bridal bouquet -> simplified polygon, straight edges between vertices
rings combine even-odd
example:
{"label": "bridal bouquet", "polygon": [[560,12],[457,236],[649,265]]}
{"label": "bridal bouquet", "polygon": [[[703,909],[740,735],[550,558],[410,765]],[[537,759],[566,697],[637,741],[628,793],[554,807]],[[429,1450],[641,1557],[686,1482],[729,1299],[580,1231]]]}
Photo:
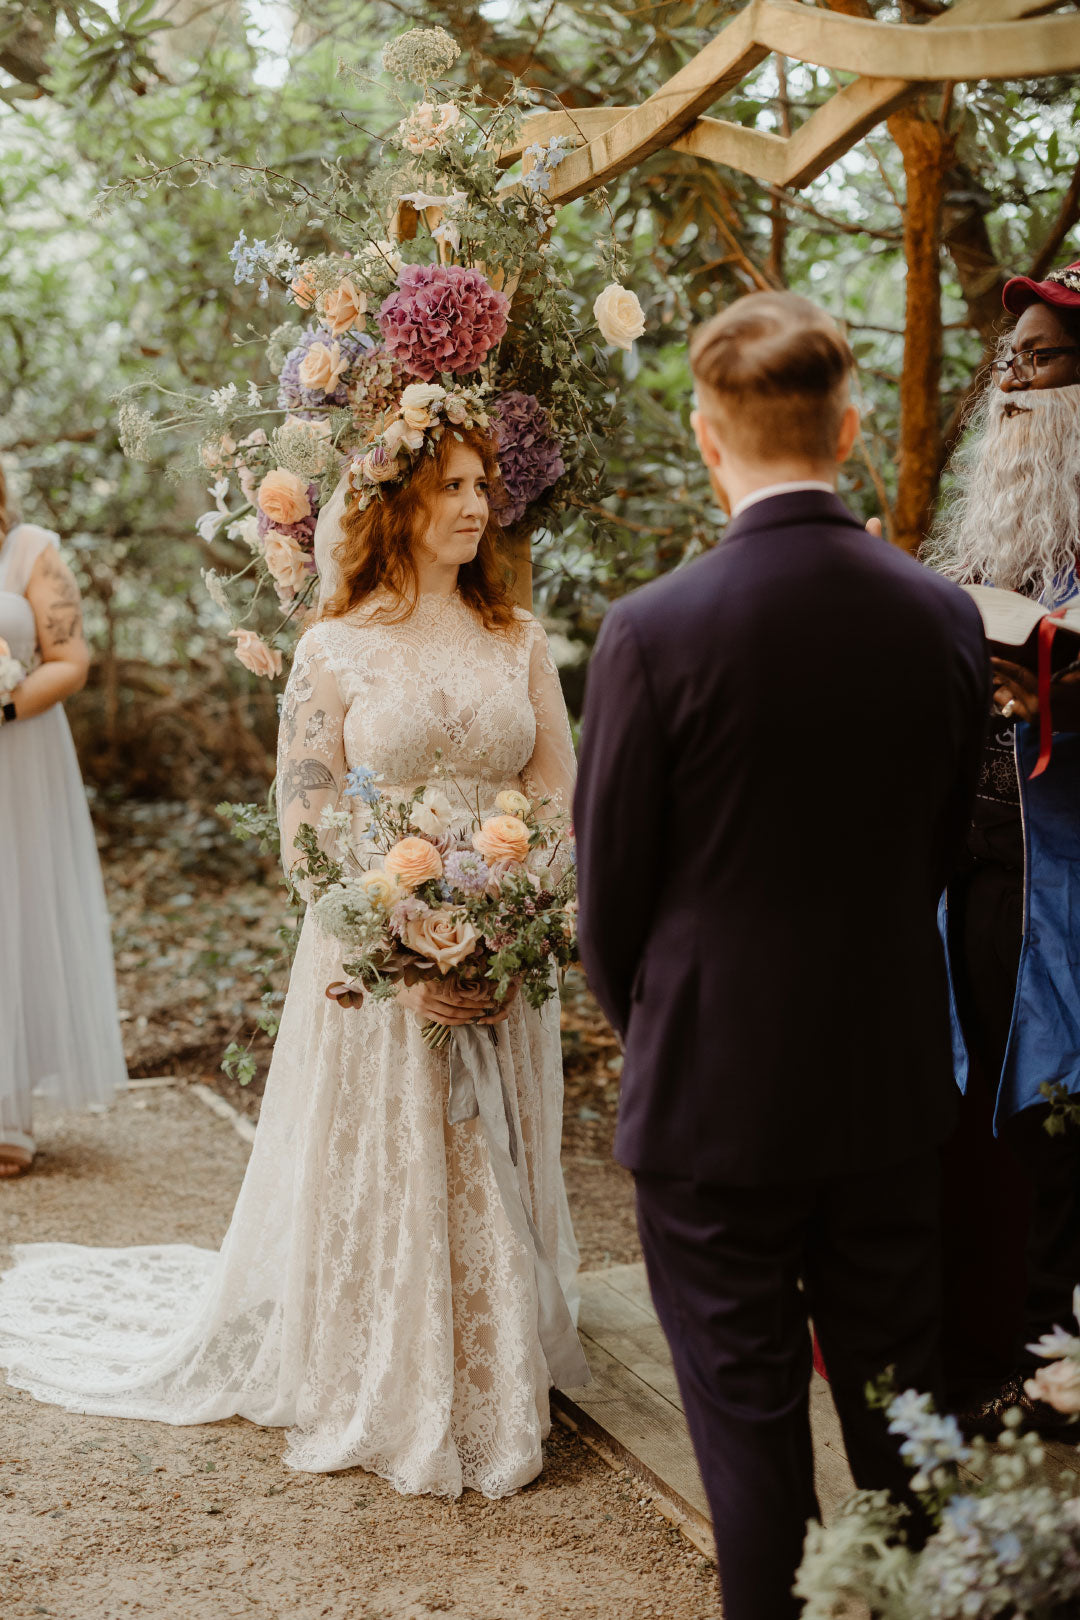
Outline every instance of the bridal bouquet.
{"label": "bridal bouquet", "polygon": [[[402,800],[378,791],[372,771],[351,770],[344,793],[362,803],[362,811],[327,811],[319,828],[303,822],[295,840],[303,855],[292,876],[308,886],[317,923],[345,945],[347,980],[327,986],[327,995],[345,1006],[358,1006],[366,993],[377,1001],[395,995],[400,985],[437,977],[461,987],[491,986],[492,1000],[502,1003],[516,985],[531,1005],[540,1008],[555,992],[552,969],[568,967],[575,955],[575,876],[568,836],[559,819],[540,819],[541,804],[514,790],[498,793],[489,816],[447,782],[461,803],[453,804],[443,785],[423,786]],[[451,1039],[451,1027],[428,1021],[422,1032],[428,1045],[439,1050]],[[337,834],[336,854],[329,857],[320,845],[320,832]]]}
{"label": "bridal bouquet", "polygon": [[11,654],[9,644],[0,636],[0,694],[9,695],[26,678],[27,668]]}

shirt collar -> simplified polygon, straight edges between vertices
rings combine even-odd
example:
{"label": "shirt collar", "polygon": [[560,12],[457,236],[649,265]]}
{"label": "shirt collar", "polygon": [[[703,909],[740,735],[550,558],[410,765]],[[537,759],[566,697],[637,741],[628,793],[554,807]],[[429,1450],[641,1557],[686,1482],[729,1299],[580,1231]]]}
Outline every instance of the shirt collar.
{"label": "shirt collar", "polygon": [[744,497],[735,505],[730,514],[732,520],[752,505],[775,496],[806,491],[814,491],[836,494],[834,486],[823,481],[807,480],[794,480],[785,482],[780,482],[757,489]]}

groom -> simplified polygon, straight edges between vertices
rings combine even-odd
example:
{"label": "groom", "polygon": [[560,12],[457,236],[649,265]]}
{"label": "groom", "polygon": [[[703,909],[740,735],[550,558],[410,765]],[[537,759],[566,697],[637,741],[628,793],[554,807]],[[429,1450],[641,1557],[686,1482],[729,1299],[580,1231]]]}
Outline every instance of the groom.
{"label": "groom", "polygon": [[590,669],[575,820],[580,864],[581,949],[592,987],[626,1046],[616,1156],[635,1173],[640,1231],[653,1298],[669,1342],[714,1524],[725,1620],[791,1620],[801,1607],[791,1593],[807,1519],[817,1516],[808,1410],[811,1316],[821,1342],[856,1484],[905,1494],[909,1475],[864,1387],[892,1366],[897,1387],[938,1392],[938,1147],[951,1129],[954,1093],[937,901],[968,824],[988,704],[988,662],[978,614],[960,590],[864,531],[833,491],[858,427],[847,384],[853,356],[833,322],[810,302],[786,292],[744,297],[696,331],[690,353],[699,407],[692,422],[720,504],[733,518],[715,551],[619,602],[607,614]]}

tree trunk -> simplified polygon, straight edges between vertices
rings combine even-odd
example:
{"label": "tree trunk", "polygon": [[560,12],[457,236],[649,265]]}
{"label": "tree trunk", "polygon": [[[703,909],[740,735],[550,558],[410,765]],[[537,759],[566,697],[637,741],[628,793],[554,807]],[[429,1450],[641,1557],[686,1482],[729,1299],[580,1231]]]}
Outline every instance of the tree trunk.
{"label": "tree trunk", "polygon": [[940,277],[941,220],[946,176],[953,160],[954,139],[917,104],[891,116],[888,128],[903,156],[906,181],[904,233],[907,272],[904,351],[900,395],[899,485],[894,515],[894,542],[910,553],[917,552],[928,529],[938,486],[941,436],[940,400],[942,333]]}

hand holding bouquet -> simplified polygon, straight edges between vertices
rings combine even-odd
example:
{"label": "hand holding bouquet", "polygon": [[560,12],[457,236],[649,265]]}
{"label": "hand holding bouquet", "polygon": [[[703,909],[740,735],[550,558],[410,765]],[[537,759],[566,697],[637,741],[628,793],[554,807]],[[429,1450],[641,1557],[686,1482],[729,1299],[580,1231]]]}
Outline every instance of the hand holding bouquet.
{"label": "hand holding bouquet", "polygon": [[0,636],[0,697],[6,698],[19,686],[26,676],[27,670],[23,664],[12,656],[8,642]]}
{"label": "hand holding bouquet", "polygon": [[[477,1010],[504,1003],[517,988],[538,1009],[555,993],[552,971],[574,960],[574,868],[567,837],[559,820],[541,820],[539,806],[517,791],[500,792],[487,816],[458,793],[460,808],[454,807],[443,786],[424,786],[399,802],[375,789],[373,773],[362,769],[350,772],[345,795],[362,800],[368,810],[367,828],[356,838],[350,811],[329,812],[330,825],[339,833],[340,858],[329,858],[319,846],[319,830],[304,822],[295,841],[304,854],[293,876],[308,880],[317,923],[345,944],[348,981],[328,987],[327,994],[347,1006],[358,1006],[366,993],[378,1000],[397,994],[401,986],[425,982],[457,992],[482,992]],[[429,1019],[423,1037],[432,1048],[443,1048],[452,1034],[451,1026]]]}

